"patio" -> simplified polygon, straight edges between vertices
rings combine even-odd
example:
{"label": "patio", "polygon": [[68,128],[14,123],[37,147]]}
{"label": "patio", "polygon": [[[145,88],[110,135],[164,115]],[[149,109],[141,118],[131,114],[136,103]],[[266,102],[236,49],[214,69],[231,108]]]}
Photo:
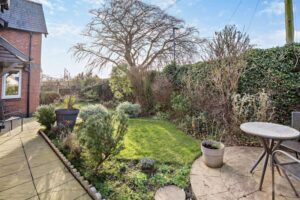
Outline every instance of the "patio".
{"label": "patio", "polygon": [[[209,168],[203,163],[201,157],[194,162],[190,176],[192,189],[197,200],[233,200],[237,199],[250,200],[254,200],[271,199],[271,169],[267,169],[262,191],[258,190],[262,167],[260,164],[254,173],[250,174],[250,169],[261,153],[263,148],[243,147],[229,147],[225,149],[224,166],[219,169],[215,169]],[[297,199],[288,182],[284,177],[280,177],[277,171],[275,172],[276,196],[276,200],[288,200]],[[299,189],[300,187],[300,183],[294,180],[295,187]]]}
{"label": "patio", "polygon": [[40,127],[36,122],[31,120],[24,125],[24,131],[21,133],[19,128],[15,128],[13,131],[0,135],[0,199],[41,199],[77,199],[84,200],[91,199],[87,193],[69,172],[47,144],[37,133]]}

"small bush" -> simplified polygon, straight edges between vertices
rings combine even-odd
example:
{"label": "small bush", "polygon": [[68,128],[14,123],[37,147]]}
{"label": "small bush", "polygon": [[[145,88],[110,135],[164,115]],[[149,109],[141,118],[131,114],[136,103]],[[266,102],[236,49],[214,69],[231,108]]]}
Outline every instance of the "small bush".
{"label": "small bush", "polygon": [[140,160],[141,167],[142,171],[147,172],[153,172],[155,169],[155,160],[148,158],[144,158]]}
{"label": "small bush", "polygon": [[88,117],[86,122],[80,131],[78,136],[79,142],[83,148],[84,156],[88,166],[94,169],[95,173],[103,163],[112,156],[117,155],[123,148],[123,144],[122,142],[128,126],[128,122],[127,118],[124,113],[120,112],[113,112],[115,113],[102,114],[98,114]]}
{"label": "small bush", "polygon": [[116,109],[118,112],[122,112],[126,114],[130,117],[138,117],[141,112],[141,106],[138,104],[133,104],[129,102],[124,102],[120,104],[119,104]]}
{"label": "small bush", "polygon": [[56,120],[55,109],[53,106],[49,105],[41,105],[43,106],[39,106],[34,116],[36,117],[38,122],[42,125],[46,127],[46,130],[50,130],[51,128],[54,124]]}
{"label": "small bush", "polygon": [[188,98],[181,94],[175,94],[175,92],[172,96],[171,103],[173,109],[177,115],[181,116],[188,113],[190,110],[191,106],[190,102]]}
{"label": "small bush", "polygon": [[154,118],[154,119],[161,120],[170,120],[171,116],[169,112],[164,112],[158,111],[160,112],[156,112],[156,114]]}
{"label": "small bush", "polygon": [[90,105],[83,107],[80,112],[79,115],[79,116],[83,121],[87,121],[88,118],[95,115],[108,115],[108,111],[104,106],[100,105]]}
{"label": "small bush", "polygon": [[40,104],[43,105],[48,105],[60,100],[60,96],[59,93],[55,92],[42,92],[40,96]]}

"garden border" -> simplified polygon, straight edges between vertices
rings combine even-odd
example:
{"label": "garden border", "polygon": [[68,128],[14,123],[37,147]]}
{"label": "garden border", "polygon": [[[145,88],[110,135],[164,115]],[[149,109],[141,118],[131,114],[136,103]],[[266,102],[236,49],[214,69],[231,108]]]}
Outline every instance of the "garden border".
{"label": "garden border", "polygon": [[38,131],[38,132],[50,147],[53,151],[59,158],[63,163],[68,170],[74,177],[79,183],[86,191],[90,197],[94,200],[102,200],[102,196],[101,196],[100,192],[98,192],[94,186],[89,184],[90,183],[86,180],[84,178],[71,163],[60,151],[52,142],[45,133],[41,130]]}

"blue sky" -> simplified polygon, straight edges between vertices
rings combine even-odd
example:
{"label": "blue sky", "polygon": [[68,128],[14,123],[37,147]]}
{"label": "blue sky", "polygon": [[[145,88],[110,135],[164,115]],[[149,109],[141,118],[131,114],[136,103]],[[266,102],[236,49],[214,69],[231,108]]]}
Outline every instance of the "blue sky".
{"label": "blue sky", "polygon": [[[201,37],[212,37],[214,32],[221,29],[227,24],[236,24],[240,30],[247,31],[253,44],[257,45],[257,47],[264,48],[283,45],[285,41],[284,6],[284,0],[176,0],[145,0],[143,1],[157,5],[171,14],[186,21],[186,23],[198,27]],[[49,34],[43,41],[42,63],[43,69],[43,73],[49,75],[56,77],[62,76],[65,67],[73,76],[85,70],[85,62],[78,63],[69,51],[72,46],[78,42],[83,42],[83,37],[79,35],[89,21],[92,16],[87,12],[91,9],[101,6],[101,0],[35,0],[43,3]],[[294,10],[296,42],[300,42],[300,0],[294,0]],[[99,72],[99,76],[103,78],[108,77],[111,69],[107,69]]]}

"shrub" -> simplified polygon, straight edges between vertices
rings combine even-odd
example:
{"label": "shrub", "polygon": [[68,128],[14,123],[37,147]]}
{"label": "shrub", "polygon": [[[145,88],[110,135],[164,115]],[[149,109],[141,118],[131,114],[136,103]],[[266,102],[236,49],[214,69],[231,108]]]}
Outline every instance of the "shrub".
{"label": "shrub", "polygon": [[48,135],[49,137],[59,139],[61,141],[62,141],[69,135],[71,131],[70,131],[69,127],[62,124],[59,124],[59,125],[52,127],[50,131],[49,130]]}
{"label": "shrub", "polygon": [[147,172],[153,172],[155,169],[155,160],[148,158],[144,158],[140,160],[141,167],[142,171]]}
{"label": "shrub", "polygon": [[100,105],[90,105],[83,107],[80,112],[79,115],[79,116],[83,121],[87,121],[87,120],[90,116],[99,115],[108,115],[108,111],[104,106]]}
{"label": "shrub", "polygon": [[46,127],[46,130],[50,130],[51,128],[54,124],[56,120],[55,109],[52,105],[41,105],[43,106],[39,106],[34,116],[36,117],[38,122],[42,125]]}
{"label": "shrub", "polygon": [[104,161],[117,154],[123,149],[123,139],[128,127],[128,122],[127,118],[124,113],[120,112],[113,112],[115,113],[102,114],[98,114],[90,116],[80,131],[78,136],[79,142],[83,148],[83,152],[87,162],[87,164],[97,172],[97,171]]}
{"label": "shrub", "polygon": [[133,104],[129,102],[124,102],[120,104],[119,104],[116,109],[118,112],[122,112],[126,114],[130,117],[138,117],[141,112],[141,106],[138,104]]}
{"label": "shrub", "polygon": [[272,103],[270,99],[270,96],[264,91],[263,91],[256,94],[251,95],[249,94],[245,94],[243,95],[237,94],[233,96],[233,117],[237,124],[239,124],[250,121],[266,121],[264,122],[272,121],[274,112],[274,108],[272,107]]}
{"label": "shrub", "polygon": [[158,111],[154,117],[154,119],[161,120],[170,120],[171,116],[169,112],[164,112]]}
{"label": "shrub", "polygon": [[41,92],[40,99],[40,104],[42,105],[46,105],[50,104],[55,103],[55,102],[60,100],[60,96],[59,93],[55,92]]}
{"label": "shrub", "polygon": [[63,141],[64,148],[67,148],[75,158],[79,158],[82,150],[77,139],[75,134],[73,133],[70,134],[66,137],[63,139]]}
{"label": "shrub", "polygon": [[115,109],[117,107],[118,103],[117,101],[111,100],[109,101],[100,102],[104,105],[102,106],[106,106],[104,107],[111,109]]}
{"label": "shrub", "polygon": [[185,96],[181,94],[177,94],[173,93],[172,95],[171,104],[172,108],[175,112],[177,114],[180,116],[181,116],[189,112],[191,107],[191,105],[189,99],[185,97]]}
{"label": "shrub", "polygon": [[152,86],[153,98],[154,96],[155,103],[156,105],[160,105],[160,108],[164,111],[170,108],[170,104],[172,92],[173,91],[172,84],[165,76],[161,75],[156,75],[158,76],[155,76]]}
{"label": "shrub", "polygon": [[111,89],[113,93],[115,98],[119,100],[125,100],[132,99],[133,93],[133,91],[131,83],[129,78],[127,74],[128,73],[128,69],[127,65],[120,65],[112,68],[111,77],[109,80],[109,84]]}

